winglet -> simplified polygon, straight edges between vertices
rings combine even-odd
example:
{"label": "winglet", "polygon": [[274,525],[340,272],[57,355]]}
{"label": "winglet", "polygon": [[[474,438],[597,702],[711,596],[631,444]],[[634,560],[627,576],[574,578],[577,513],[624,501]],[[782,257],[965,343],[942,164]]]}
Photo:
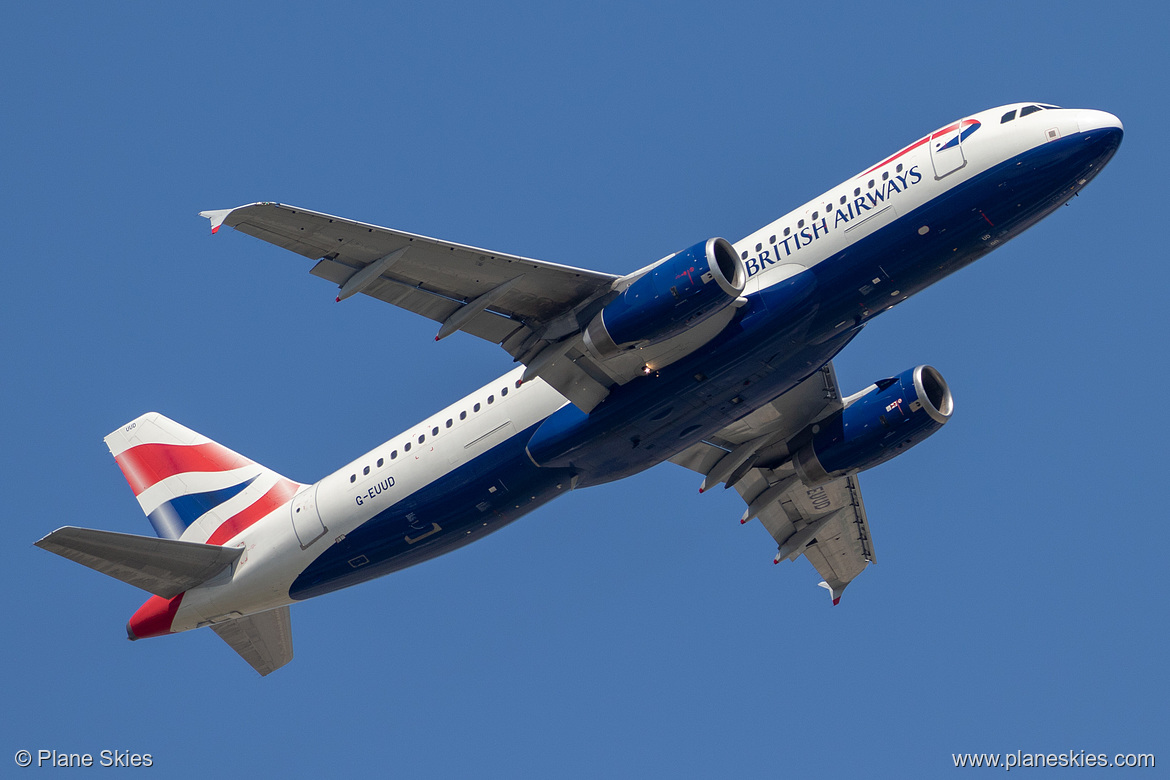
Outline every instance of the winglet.
{"label": "winglet", "polygon": [[832,600],[834,606],[838,605],[843,592],[848,583],[838,583],[835,585],[831,585],[825,581],[821,581],[818,586],[829,590]]}
{"label": "winglet", "polygon": [[211,230],[212,234],[216,234],[227,217],[234,209],[226,209],[224,210],[212,210],[200,212],[199,216],[209,219],[211,224]]}

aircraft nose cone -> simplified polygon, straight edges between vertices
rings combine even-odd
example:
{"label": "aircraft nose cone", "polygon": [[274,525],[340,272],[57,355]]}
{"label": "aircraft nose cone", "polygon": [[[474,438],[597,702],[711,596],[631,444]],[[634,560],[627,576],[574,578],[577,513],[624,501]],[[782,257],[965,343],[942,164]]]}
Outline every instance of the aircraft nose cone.
{"label": "aircraft nose cone", "polygon": [[1120,133],[1124,131],[1121,121],[1113,114],[1103,111],[1086,109],[1078,112],[1077,117],[1079,128],[1082,133],[1100,129],[1115,130]]}

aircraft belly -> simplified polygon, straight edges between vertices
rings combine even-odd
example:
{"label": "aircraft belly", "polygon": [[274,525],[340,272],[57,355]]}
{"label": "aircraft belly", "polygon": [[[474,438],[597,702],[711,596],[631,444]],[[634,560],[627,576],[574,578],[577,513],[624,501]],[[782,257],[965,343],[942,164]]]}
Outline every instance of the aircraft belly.
{"label": "aircraft belly", "polygon": [[572,488],[572,474],[566,470],[537,468],[525,454],[525,444],[537,426],[531,426],[465,464],[456,468],[390,506],[331,545],[298,576],[288,591],[293,600],[301,600],[363,582],[422,562],[451,551],[486,536]]}

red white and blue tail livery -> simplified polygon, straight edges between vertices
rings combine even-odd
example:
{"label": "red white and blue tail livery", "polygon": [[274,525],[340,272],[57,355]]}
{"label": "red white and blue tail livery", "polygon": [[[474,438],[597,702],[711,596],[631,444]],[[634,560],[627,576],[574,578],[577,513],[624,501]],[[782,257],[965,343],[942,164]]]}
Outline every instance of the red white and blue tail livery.
{"label": "red white and blue tail livery", "polygon": [[105,441],[159,537],[212,544],[221,544],[288,502],[302,486],[157,413],[148,413],[107,436]]}
{"label": "red white and blue tail livery", "polygon": [[847,396],[840,391],[831,361],[871,319],[984,255],[1066,204],[1108,164],[1123,138],[1121,121],[1109,113],[1023,102],[975,113],[936,130],[740,240],[695,236],[687,247],[623,277],[472,247],[271,202],[203,213],[216,233],[223,224],[316,261],[311,273],[337,285],[337,301],[362,293],[434,320],[439,340],[461,331],[501,346],[518,367],[312,484],[297,483],[157,413],[145,414],[105,438],[157,536],[147,536],[65,526],[36,544],[153,594],[126,625],[131,640],[210,627],[263,675],[292,660],[290,604],[412,566],[474,541],[571,490],[623,478],[668,460],[700,474],[699,493],[724,485],[743,497],[742,525],[757,520],[776,546],[775,563],[807,558],[834,602],[876,556],[857,474],[903,453],[941,428],[954,414],[953,394],[939,371],[926,365],[904,369]]}

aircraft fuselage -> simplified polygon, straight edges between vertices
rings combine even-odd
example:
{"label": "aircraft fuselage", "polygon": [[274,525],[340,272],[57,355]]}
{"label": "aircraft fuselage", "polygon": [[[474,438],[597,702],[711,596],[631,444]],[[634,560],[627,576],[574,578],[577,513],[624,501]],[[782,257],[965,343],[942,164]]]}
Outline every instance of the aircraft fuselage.
{"label": "aircraft fuselage", "polygon": [[174,609],[171,633],[266,610],[362,582],[441,555],[494,531],[571,489],[627,477],[668,459],[792,389],[832,359],[869,320],[994,249],[1068,201],[1100,171],[1117,149],[1123,130],[1115,117],[1102,112],[1048,108],[1001,123],[1008,106],[982,112],[935,132],[733,244],[750,274],[743,296],[718,335],[689,354],[664,366],[647,365],[645,375],[618,387],[587,415],[539,379],[520,383],[523,368],[513,370],[299,492],[297,497],[224,542],[247,550],[232,573],[190,590]]}

